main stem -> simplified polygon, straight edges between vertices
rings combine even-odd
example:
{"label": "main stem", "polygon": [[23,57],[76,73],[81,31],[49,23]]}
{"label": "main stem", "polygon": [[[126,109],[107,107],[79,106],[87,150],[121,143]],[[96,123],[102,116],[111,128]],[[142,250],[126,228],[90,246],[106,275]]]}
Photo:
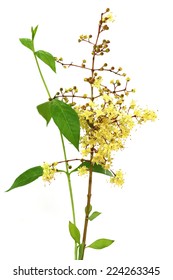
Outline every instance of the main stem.
{"label": "main stem", "polygon": [[[93,155],[93,151],[91,151],[90,158],[90,164],[91,162],[89,173],[88,189],[87,198],[87,204],[85,212],[85,217],[83,234],[82,245],[82,251],[81,258],[79,259],[83,260],[84,258],[85,251],[86,245],[86,241],[88,226],[89,215],[91,207],[92,186],[93,166],[92,163]],[[94,43],[93,51],[92,62],[91,73],[91,77],[94,78],[95,64],[95,55],[96,57],[95,50],[95,46],[97,46],[99,37],[101,31],[102,21],[102,16],[101,14],[101,19],[99,24],[98,31],[95,44]],[[93,102],[94,98],[94,89],[92,85],[91,86],[91,99]]]}
{"label": "main stem", "polygon": [[[82,242],[83,246],[83,250],[81,256],[81,260],[85,259],[84,258],[84,256],[86,245],[86,241],[88,225],[90,209],[91,209],[91,204],[92,188],[92,177],[93,173],[92,168],[92,164],[91,164],[89,172],[88,190],[87,199],[87,205],[85,211],[85,219],[84,224],[83,237]],[[91,155],[90,160],[92,161],[93,154],[91,152]]]}
{"label": "main stem", "polygon": [[[67,178],[69,189],[71,205],[72,211],[73,223],[76,225],[75,213],[74,202],[72,188],[71,180],[70,175],[69,169],[68,165],[66,152],[65,145],[62,133],[60,131],[60,135],[63,149],[64,158],[66,166],[66,172]],[[49,98],[51,101],[51,97],[50,92],[44,78],[38,62],[38,60],[35,54],[34,45],[34,41],[33,44],[33,52],[34,56],[37,66],[39,72],[43,83],[44,85]],[[77,260],[77,244],[75,241],[74,256],[75,260]]]}

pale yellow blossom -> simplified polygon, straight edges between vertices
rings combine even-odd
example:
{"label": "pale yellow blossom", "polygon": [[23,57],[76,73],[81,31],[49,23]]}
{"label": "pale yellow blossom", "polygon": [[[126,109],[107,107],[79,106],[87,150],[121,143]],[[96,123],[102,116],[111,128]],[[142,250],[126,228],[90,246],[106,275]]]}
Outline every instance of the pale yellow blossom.
{"label": "pale yellow blossom", "polygon": [[117,171],[115,175],[115,176],[110,178],[110,183],[114,184],[120,187],[124,184],[124,176],[122,170],[121,169]]}
{"label": "pale yellow blossom", "polygon": [[99,77],[96,77],[94,83],[92,85],[93,87],[100,88],[101,86],[101,82],[102,84],[103,78],[101,76],[97,76]]}
{"label": "pale yellow blossom", "polygon": [[114,22],[115,21],[115,17],[114,17],[112,12],[109,12],[105,14],[102,20],[102,21],[106,23],[107,22]]}
{"label": "pale yellow blossom", "polygon": [[133,99],[130,104],[130,108],[133,109],[136,107],[136,103]]}
{"label": "pale yellow blossom", "polygon": [[57,163],[53,163],[52,165],[47,164],[49,163],[44,163],[42,167],[43,169],[43,173],[42,177],[43,181],[45,181],[50,182],[53,178],[54,180],[54,176],[56,172],[55,165],[56,167]]}
{"label": "pale yellow blossom", "polygon": [[87,174],[88,172],[88,168],[85,166],[83,166],[79,168],[78,171],[78,175],[82,176],[83,175]]}
{"label": "pale yellow blossom", "polygon": [[151,110],[146,109],[143,111],[143,115],[142,115],[144,122],[149,121],[147,120],[155,121],[157,117],[157,116],[155,112]]}
{"label": "pale yellow blossom", "polygon": [[[100,93],[100,97],[93,100],[75,108],[78,114],[81,126],[80,151],[83,157],[89,159],[92,153],[92,163],[101,165],[105,169],[110,169],[113,163],[113,153],[120,150],[124,149],[126,139],[130,136],[133,129],[137,124],[141,124],[147,121],[156,119],[156,112],[146,109],[141,109],[136,105],[136,101],[127,99],[125,102],[123,94],[116,95],[105,87],[100,85],[99,91]],[[121,170],[116,172],[116,176],[111,179],[112,182],[118,185],[122,185],[124,181],[122,172]],[[80,171],[85,173],[86,169]]]}

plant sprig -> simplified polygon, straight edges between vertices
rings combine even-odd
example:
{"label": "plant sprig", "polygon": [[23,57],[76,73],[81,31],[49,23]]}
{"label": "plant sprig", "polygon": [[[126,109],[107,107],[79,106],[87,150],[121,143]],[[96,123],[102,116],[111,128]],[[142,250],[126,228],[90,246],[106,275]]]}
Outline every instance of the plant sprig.
{"label": "plant sprig", "polygon": [[[38,113],[46,120],[47,127],[51,119],[60,132],[60,136],[64,158],[50,164],[45,162],[41,165],[30,168],[18,176],[7,191],[9,191],[28,184],[42,177],[44,182],[51,182],[59,172],[66,174],[70,197],[72,213],[72,222],[69,220],[69,231],[74,243],[74,256],[75,260],[83,260],[85,255],[86,248],[99,249],[105,248],[113,244],[114,240],[105,238],[99,238],[87,246],[87,236],[89,223],[99,217],[102,212],[92,210],[91,202],[93,183],[93,173],[98,173],[110,177],[110,182],[121,187],[124,183],[124,177],[121,169],[114,171],[113,164],[114,154],[118,151],[124,149],[126,140],[135,126],[150,121],[154,121],[157,117],[155,112],[147,108],[141,109],[133,99],[129,101],[129,94],[134,93],[135,89],[128,89],[130,79],[123,71],[122,67],[109,66],[106,62],[99,67],[95,67],[95,61],[110,52],[110,40],[100,38],[105,31],[109,30],[109,23],[114,21],[113,15],[108,7],[101,15],[98,24],[97,34],[94,40],[93,35],[79,35],[78,42],[88,43],[91,47],[91,60],[89,64],[84,58],[80,65],[73,63],[64,63],[62,57],[58,58],[49,52],[41,50],[35,50],[35,38],[39,27],[31,28],[31,39],[27,38],[21,38],[20,42],[32,52],[41,78],[48,96],[48,100],[37,106]],[[80,92],[77,86],[66,89],[61,87],[53,97],[50,92],[40,67],[39,60],[46,64],[52,71],[56,73],[56,66],[60,65],[66,68],[79,68],[82,70],[89,71],[89,76],[84,78],[84,84],[88,83],[90,90],[85,93]],[[77,172],[79,176],[87,174],[88,178],[88,184],[87,199],[84,214],[84,225],[82,234],[77,226],[71,176],[71,175]],[[64,138],[76,148],[81,155],[74,158],[68,158],[66,150],[66,143]],[[108,86],[104,81],[104,72],[108,73],[112,76]],[[73,169],[71,163],[81,162],[78,166]],[[65,165],[65,170],[58,168],[63,162]],[[79,99],[83,100],[82,105]]]}

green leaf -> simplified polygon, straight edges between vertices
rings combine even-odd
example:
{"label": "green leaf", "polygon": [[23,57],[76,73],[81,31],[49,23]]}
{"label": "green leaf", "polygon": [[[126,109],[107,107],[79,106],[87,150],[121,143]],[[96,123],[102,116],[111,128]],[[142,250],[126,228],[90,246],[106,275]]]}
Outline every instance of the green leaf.
{"label": "green leaf", "polygon": [[18,187],[20,187],[28,184],[32,182],[38,178],[43,175],[43,170],[41,166],[38,166],[31,168],[27,170],[15,179],[15,180],[10,188],[5,192],[7,192]]}
{"label": "green leaf", "polygon": [[71,143],[78,149],[79,149],[80,128],[80,124],[78,115],[77,114],[73,108],[69,105],[63,102],[64,101],[60,101],[57,99],[55,101],[55,99],[51,101],[51,114],[53,119],[55,123],[58,127],[60,131],[69,141]]}
{"label": "green leaf", "polygon": [[[111,171],[104,169],[101,165],[97,164],[94,164],[92,168],[93,173],[94,172],[103,174],[108,176],[113,177],[113,175]],[[71,173],[74,172],[78,171],[78,169],[84,166],[85,166],[89,169],[91,165],[91,163],[87,161],[83,161],[85,162],[81,162],[83,163],[81,164],[75,169],[71,171]]]}
{"label": "green leaf", "polygon": [[21,38],[19,39],[22,44],[26,47],[30,49],[32,52],[34,50],[33,45],[33,43],[31,39],[25,38]]}
{"label": "green leaf", "polygon": [[90,248],[97,249],[102,249],[111,245],[114,241],[115,240],[106,239],[102,238],[104,239],[99,239],[94,242],[88,246],[86,247]]}
{"label": "green leaf", "polygon": [[69,222],[69,231],[71,236],[75,241],[76,242],[79,244],[80,244],[80,232],[78,228],[73,223]]}
{"label": "green leaf", "polygon": [[101,214],[102,213],[96,211],[94,212],[90,215],[89,220],[92,221],[93,220]]}
{"label": "green leaf", "polygon": [[[91,203],[89,208],[88,215],[92,210],[92,206]],[[87,205],[85,208],[85,212],[87,215]]]}
{"label": "green leaf", "polygon": [[35,55],[46,64],[56,73],[56,70],[55,59],[52,54],[49,53],[42,50],[38,50],[40,51],[35,52]]}
{"label": "green leaf", "polygon": [[38,24],[35,28],[31,27],[32,39],[33,41],[34,39],[38,28]]}
{"label": "green leaf", "polygon": [[37,106],[37,109],[40,115],[46,120],[47,124],[48,125],[51,119],[51,102],[48,101],[48,102],[43,103]]}

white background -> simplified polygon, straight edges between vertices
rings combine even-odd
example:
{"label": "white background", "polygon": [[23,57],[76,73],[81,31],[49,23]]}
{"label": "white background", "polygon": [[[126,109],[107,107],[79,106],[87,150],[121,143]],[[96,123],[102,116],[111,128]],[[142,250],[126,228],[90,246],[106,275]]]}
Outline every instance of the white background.
{"label": "white background", "polygon": [[[84,1],[74,0],[24,1],[20,0],[12,1],[7,0],[0,4],[0,34],[1,38],[0,53],[1,57],[0,70],[1,107],[0,112],[1,133],[0,162],[0,275],[3,280],[15,278],[11,271],[19,265],[24,268],[35,267],[46,268],[67,266],[104,269],[108,266],[161,266],[161,276],[137,276],[141,279],[170,279],[173,243],[172,216],[173,209],[172,202],[172,158],[173,154],[172,143],[172,71],[173,59],[172,28],[173,24],[171,8],[171,1],[154,1],[120,0],[110,1],[92,0]],[[82,59],[88,58],[89,46],[76,42],[80,34],[95,34],[100,14],[109,6],[116,17],[107,35],[111,41],[111,52],[104,59],[115,66],[121,66],[132,79],[131,86],[137,88],[135,98],[141,106],[145,106],[158,111],[158,121],[154,123],[147,123],[136,131],[126,145],[126,149],[115,156],[115,169],[122,168],[126,176],[126,181],[122,190],[108,185],[106,177],[95,175],[94,179],[92,203],[94,209],[103,213],[89,225],[88,243],[103,237],[117,240],[112,246],[100,251],[87,249],[85,262],[73,262],[73,244],[68,232],[68,220],[72,221],[68,189],[64,175],[59,175],[54,183],[45,187],[41,179],[27,186],[5,193],[17,176],[30,167],[40,165],[45,161],[51,162],[62,159],[62,155],[59,134],[52,122],[47,128],[44,121],[37,112],[36,106],[47,100],[46,92],[42,84],[31,52],[20,44],[18,37],[30,37],[30,27],[39,24],[36,40],[36,49],[42,49],[50,52],[56,56],[63,56],[65,61],[80,63]],[[67,70],[57,67],[57,76],[41,63],[44,74],[52,95],[62,86],[68,87],[82,84],[83,77],[78,70],[72,69]],[[82,231],[84,214],[83,209],[86,203],[87,179],[73,175],[75,202],[76,200],[77,225]],[[76,157],[76,151],[69,145],[69,157]],[[42,279],[56,279],[48,276]],[[106,278],[102,273],[98,278]],[[121,275],[117,279],[125,279]]]}

